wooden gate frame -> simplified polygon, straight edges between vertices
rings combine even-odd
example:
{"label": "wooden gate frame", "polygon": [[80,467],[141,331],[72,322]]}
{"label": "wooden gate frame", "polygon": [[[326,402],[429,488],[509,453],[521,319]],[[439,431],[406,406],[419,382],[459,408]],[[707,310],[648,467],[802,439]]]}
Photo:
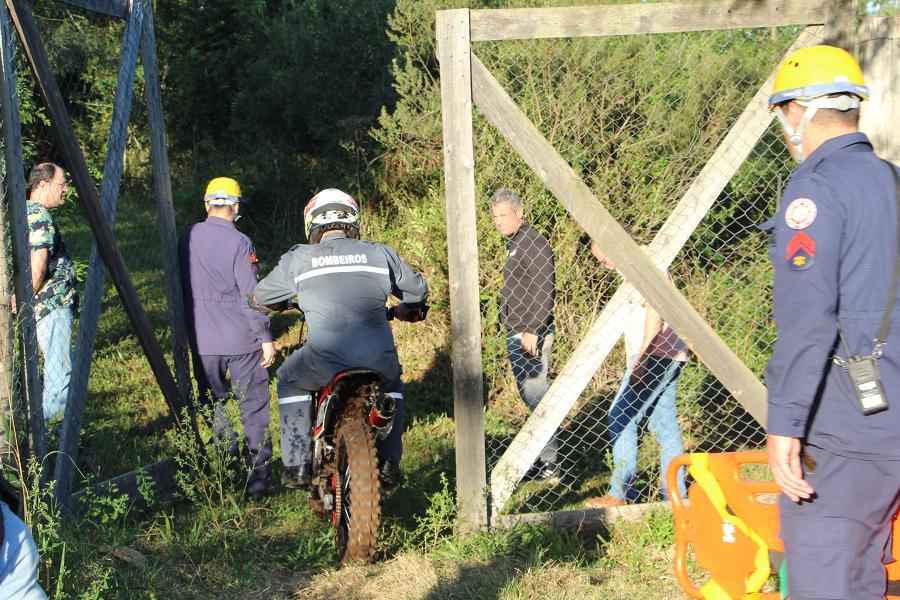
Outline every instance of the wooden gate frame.
{"label": "wooden gate frame", "polygon": [[[190,407],[191,386],[187,337],[177,253],[177,240],[156,53],[151,0],[60,0],[65,3],[125,21],[111,131],[109,136],[101,193],[97,192],[78,143],[33,17],[25,0],[5,0],[0,27],[2,46],[2,91],[7,179],[6,193],[14,221],[16,260],[22,266],[15,282],[21,305],[29,305],[31,296],[27,240],[23,238],[25,197],[12,36],[6,23],[7,10],[51,115],[51,126],[70,171],[94,238],[76,342],[76,354],[55,468],[55,498],[63,509],[76,509],[71,491],[87,393],[87,385],[107,268],[176,424],[181,425],[181,409]],[[168,310],[173,334],[173,352],[177,382],[169,368],[114,239],[111,228],[119,192],[138,53],[142,55],[150,134],[154,192],[157,203]],[[35,361],[26,361],[26,378],[32,425],[33,451],[40,461],[47,451]],[[158,491],[165,492],[171,486],[172,458],[140,469],[156,480]],[[95,490],[102,492],[114,481],[120,494],[136,492],[137,470],[99,485]],[[33,335],[34,319],[29,312],[23,322],[26,348]],[[196,423],[192,416],[190,425],[198,438]]]}
{"label": "wooden gate frame", "polygon": [[[516,484],[550,438],[621,334],[620,321],[640,295],[653,305],[707,367],[758,422],[765,423],[766,388],[719,337],[661,271],[669,263],[771,122],[772,114],[761,110],[771,84],[762,86],[736,125],[752,128],[756,139],[734,126],[645,253],[620,226],[569,165],[549,143],[472,52],[471,41],[624,35],[800,25],[830,24],[825,33],[829,43],[849,48],[854,5],[847,0],[739,0],[730,2],[642,4],[586,7],[437,11],[437,54],[440,64],[445,172],[445,190],[451,319],[458,500],[463,528],[470,532],[489,523],[483,412],[482,366],[472,112],[473,102],[588,234],[611,257],[626,280],[588,333],[492,473],[490,493],[492,514],[499,514]],[[815,33],[807,29],[795,45],[809,44]],[[709,167],[724,162],[729,165],[726,178]],[[693,226],[680,232],[686,222]]]}

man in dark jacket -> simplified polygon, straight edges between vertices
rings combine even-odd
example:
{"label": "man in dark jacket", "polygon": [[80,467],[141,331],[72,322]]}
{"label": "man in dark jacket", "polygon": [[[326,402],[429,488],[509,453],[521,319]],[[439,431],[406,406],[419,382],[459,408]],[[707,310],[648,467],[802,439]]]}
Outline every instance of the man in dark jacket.
{"label": "man in dark jacket", "polygon": [[190,343],[201,402],[212,402],[214,406],[214,433],[221,438],[235,438],[224,415],[224,403],[228,396],[225,373],[230,371],[232,388],[239,402],[247,449],[246,461],[250,472],[247,484],[247,495],[257,499],[265,493],[269,477],[268,461],[271,456],[271,443],[266,436],[269,419],[268,367],[274,362],[275,350],[267,318],[249,306],[248,298],[254,291],[258,278],[256,252],[250,239],[235,228],[234,222],[238,216],[242,199],[239,186],[233,179],[221,177],[210,180],[204,199],[208,217],[204,222],[193,225],[184,232],[179,243],[179,254]]}
{"label": "man in dark jacket", "polygon": [[[492,196],[492,218],[495,228],[508,239],[509,256],[504,266],[504,281],[501,293],[500,319],[506,331],[508,354],[521,398],[531,411],[536,408],[549,387],[547,380],[550,356],[554,339],[553,310],[555,290],[554,259],[552,249],[546,238],[531,227],[524,219],[523,201],[514,191],[502,187]],[[554,437],[542,452],[538,463],[529,475],[543,480],[558,476],[557,443]]]}

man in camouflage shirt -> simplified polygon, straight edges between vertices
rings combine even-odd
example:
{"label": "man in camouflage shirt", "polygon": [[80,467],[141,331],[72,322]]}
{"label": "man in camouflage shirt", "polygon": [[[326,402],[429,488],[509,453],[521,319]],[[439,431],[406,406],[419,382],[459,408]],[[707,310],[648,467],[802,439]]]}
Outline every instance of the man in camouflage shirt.
{"label": "man in camouflage shirt", "polygon": [[52,163],[41,163],[34,167],[29,176],[30,196],[27,202],[30,256],[34,302],[33,308],[37,325],[37,340],[44,357],[43,408],[45,420],[63,413],[67,397],[71,372],[71,343],[73,328],[73,312],[76,301],[76,280],[74,264],[66,248],[56,223],[48,209],[64,205],[67,186],[65,174],[62,168]]}

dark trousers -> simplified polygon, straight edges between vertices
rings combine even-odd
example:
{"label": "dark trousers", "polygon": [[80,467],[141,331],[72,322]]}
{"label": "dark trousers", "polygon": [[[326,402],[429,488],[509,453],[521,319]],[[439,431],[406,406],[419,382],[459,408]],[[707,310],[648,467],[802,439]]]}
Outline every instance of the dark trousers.
{"label": "dark trousers", "polygon": [[194,372],[201,401],[205,406],[213,405],[213,432],[217,439],[229,439],[233,441],[230,452],[237,457],[237,435],[228,425],[224,411],[224,403],[227,399],[229,390],[226,381],[226,373],[230,372],[232,389],[239,405],[246,443],[245,461],[249,471],[247,483],[247,492],[265,491],[269,478],[269,463],[272,453],[271,441],[266,437],[266,430],[270,422],[268,376],[267,370],[259,366],[263,353],[259,350],[252,353],[241,355],[194,355]]}
{"label": "dark trousers", "polygon": [[821,448],[808,445],[803,449],[816,463],[813,473],[804,465],[804,476],[816,492],[812,500],[795,503],[782,494],[779,500],[781,520],[781,536],[785,545],[790,595],[791,600],[884,600],[886,588],[886,572],[882,564],[890,537],[893,516],[897,510],[900,487],[900,461],[855,459],[837,455]]}

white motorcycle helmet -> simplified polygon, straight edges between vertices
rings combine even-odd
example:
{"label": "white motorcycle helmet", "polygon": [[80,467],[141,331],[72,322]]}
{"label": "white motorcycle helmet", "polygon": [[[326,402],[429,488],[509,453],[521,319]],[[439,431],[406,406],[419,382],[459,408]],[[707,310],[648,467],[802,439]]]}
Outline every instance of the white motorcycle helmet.
{"label": "white motorcycle helmet", "polygon": [[323,232],[338,229],[343,230],[351,239],[359,239],[359,208],[357,202],[349,195],[338,189],[330,188],[321,191],[309,201],[304,211],[304,218],[307,237],[310,244],[320,243]]}

